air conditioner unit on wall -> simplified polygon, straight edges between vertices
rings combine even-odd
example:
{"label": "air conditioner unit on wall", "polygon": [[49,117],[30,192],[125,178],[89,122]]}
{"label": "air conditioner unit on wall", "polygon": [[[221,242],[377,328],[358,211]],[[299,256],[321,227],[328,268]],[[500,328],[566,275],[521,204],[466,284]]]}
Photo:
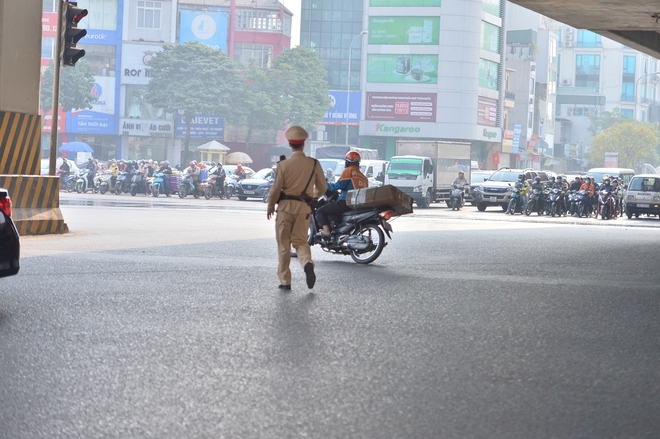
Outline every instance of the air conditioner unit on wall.
{"label": "air conditioner unit on wall", "polygon": [[568,41],[572,41],[573,39],[573,34],[566,34],[565,36],[565,40]]}
{"label": "air conditioner unit on wall", "polygon": [[565,29],[566,34],[572,34],[574,30],[574,29],[569,27]]}
{"label": "air conditioner unit on wall", "polygon": [[569,86],[571,85],[571,81],[568,79],[563,79],[561,83],[563,87],[564,86]]}

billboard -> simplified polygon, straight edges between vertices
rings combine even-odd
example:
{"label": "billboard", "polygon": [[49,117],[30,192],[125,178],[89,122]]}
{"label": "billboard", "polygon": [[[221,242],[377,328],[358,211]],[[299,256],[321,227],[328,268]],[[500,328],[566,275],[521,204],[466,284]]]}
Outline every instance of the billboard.
{"label": "billboard", "polygon": [[437,7],[441,6],[441,0],[370,0],[369,6],[376,7],[431,7],[435,6]]}
{"label": "billboard", "polygon": [[[329,91],[328,96],[332,106],[326,111],[321,123],[327,125],[346,125],[346,120],[347,91]],[[357,125],[359,121],[361,99],[360,92],[351,92],[350,96],[348,116],[349,125]]]}
{"label": "billboard", "polygon": [[[198,114],[192,119],[190,131],[190,138],[192,139],[215,140],[224,141],[224,119],[214,115],[208,114]],[[186,124],[181,114],[178,112],[175,116],[175,137],[181,139],[185,138],[186,134]]]}
{"label": "billboard", "polygon": [[367,82],[376,83],[422,83],[437,84],[438,59],[438,55],[421,55],[399,54],[384,55],[382,54],[369,54],[367,57]]}
{"label": "billboard", "polygon": [[511,153],[516,154],[518,154],[520,150],[520,141],[522,130],[522,126],[518,124],[514,125],[513,135],[512,148]]}
{"label": "billboard", "polygon": [[434,122],[436,118],[436,109],[437,95],[425,93],[391,93],[374,92],[366,94],[366,120],[402,121],[429,122]]}
{"label": "billboard", "polygon": [[95,83],[92,89],[92,94],[98,99],[92,105],[92,110],[78,110],[72,111],[66,121],[67,131],[69,133],[108,134],[117,134],[115,112],[115,77],[94,76]]}
{"label": "billboard", "polygon": [[497,120],[497,111],[498,101],[494,99],[478,96],[477,119],[477,124],[486,126],[490,126],[495,127]]}
{"label": "billboard", "polygon": [[369,44],[382,45],[439,45],[440,17],[431,17],[417,16],[409,17],[387,16],[377,16],[369,18]]}
{"label": "billboard", "polygon": [[498,90],[498,78],[499,64],[485,59],[480,59],[479,70],[479,87],[485,88],[493,90]]}
{"label": "billboard", "polygon": [[182,44],[188,41],[196,41],[226,52],[227,48],[228,22],[228,15],[223,13],[213,13],[190,11],[181,11],[180,16],[180,43]]}

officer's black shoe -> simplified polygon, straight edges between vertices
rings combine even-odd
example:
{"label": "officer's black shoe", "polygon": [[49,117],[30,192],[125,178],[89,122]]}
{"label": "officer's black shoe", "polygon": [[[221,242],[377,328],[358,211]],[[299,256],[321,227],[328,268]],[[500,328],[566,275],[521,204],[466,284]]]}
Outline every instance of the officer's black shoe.
{"label": "officer's black shoe", "polygon": [[313,263],[309,262],[305,265],[304,270],[305,274],[306,272],[306,280],[308,288],[311,289],[313,288],[316,280],[316,277],[314,272],[314,268]]}
{"label": "officer's black shoe", "polygon": [[291,285],[287,285],[281,284],[277,287],[280,289],[287,290],[291,290]]}

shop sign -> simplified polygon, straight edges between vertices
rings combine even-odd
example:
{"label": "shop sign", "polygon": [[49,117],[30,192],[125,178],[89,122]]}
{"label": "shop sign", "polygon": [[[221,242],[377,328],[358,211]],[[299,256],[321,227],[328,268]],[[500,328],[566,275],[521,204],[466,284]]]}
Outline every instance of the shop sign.
{"label": "shop sign", "polygon": [[152,120],[130,119],[120,119],[121,135],[126,136],[157,137],[162,137],[171,138],[173,133],[173,127],[171,121],[163,120]]}
{"label": "shop sign", "polygon": [[[208,114],[198,114],[191,120],[190,134],[190,138],[193,139],[224,140],[224,119],[214,115]],[[186,134],[186,124],[181,114],[177,111],[175,122],[175,137],[181,139],[185,138]]]}
{"label": "shop sign", "polygon": [[513,131],[514,135],[512,145],[512,150],[511,152],[518,155],[519,151],[520,139],[522,130],[522,126],[518,124],[516,124]]}
{"label": "shop sign", "polygon": [[477,120],[477,124],[482,125],[494,127],[496,126],[497,118],[497,111],[498,101],[494,99],[478,96]]}
{"label": "shop sign", "polygon": [[124,43],[122,51],[121,78],[122,84],[148,84],[151,78],[151,70],[149,66],[155,53],[162,50],[161,46],[157,45]]}
{"label": "shop sign", "polygon": [[486,128],[484,128],[482,132],[482,136],[488,140],[492,140],[498,137],[498,133],[497,131],[489,130]]}
{"label": "shop sign", "polygon": [[[331,90],[327,92],[331,107],[325,111],[325,113],[321,123],[325,125],[345,125],[347,120],[346,114],[347,96],[347,92]],[[348,116],[349,125],[357,125],[359,121],[360,106],[361,100],[360,92],[350,92],[350,96]]]}

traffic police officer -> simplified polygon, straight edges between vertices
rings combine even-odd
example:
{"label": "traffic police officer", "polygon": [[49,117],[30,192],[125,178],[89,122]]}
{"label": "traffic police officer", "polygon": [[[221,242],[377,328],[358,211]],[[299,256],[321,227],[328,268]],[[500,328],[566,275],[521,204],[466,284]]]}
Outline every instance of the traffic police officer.
{"label": "traffic police officer", "polygon": [[298,259],[306,275],[307,287],[313,288],[316,278],[314,271],[314,266],[311,256],[311,250],[307,240],[310,222],[311,208],[306,201],[320,196],[328,189],[322,166],[315,159],[309,158],[303,152],[305,140],[309,137],[307,133],[302,127],[292,126],[286,131],[285,135],[293,152],[288,159],[278,162],[275,179],[268,198],[267,219],[271,218],[275,211],[275,207],[277,203],[276,230],[276,239],[278,246],[278,275],[280,282],[279,289],[291,290],[290,252],[291,246],[295,248]]}

